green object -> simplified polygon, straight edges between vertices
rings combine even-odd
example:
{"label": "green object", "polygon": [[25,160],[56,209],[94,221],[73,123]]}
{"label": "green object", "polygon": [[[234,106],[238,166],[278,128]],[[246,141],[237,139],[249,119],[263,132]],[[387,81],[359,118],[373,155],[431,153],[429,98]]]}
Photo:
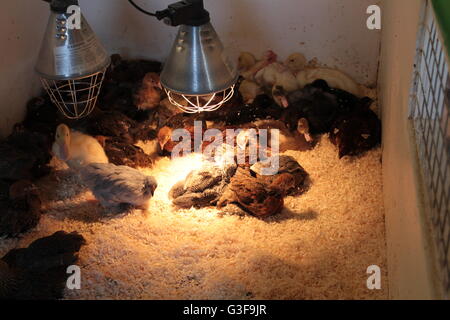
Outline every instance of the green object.
{"label": "green object", "polygon": [[441,33],[444,39],[447,52],[447,54],[450,58],[450,0],[432,0],[434,10],[440,26]]}

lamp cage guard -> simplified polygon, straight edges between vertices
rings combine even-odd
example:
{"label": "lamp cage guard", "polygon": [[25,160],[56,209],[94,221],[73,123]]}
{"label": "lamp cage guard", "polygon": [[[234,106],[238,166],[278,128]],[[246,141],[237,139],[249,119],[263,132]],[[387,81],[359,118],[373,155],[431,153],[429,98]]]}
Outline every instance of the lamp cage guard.
{"label": "lamp cage guard", "polygon": [[94,110],[101,88],[105,76],[106,68],[100,72],[88,76],[75,79],[65,80],[54,80],[41,77],[42,84],[49,95],[52,101],[65,116],[70,119],[80,119],[86,117]]}
{"label": "lamp cage guard", "polygon": [[219,92],[207,95],[188,95],[176,93],[169,90],[165,89],[167,95],[170,103],[176,106],[184,112],[192,114],[197,113],[206,112],[210,112],[214,111],[218,109],[225,103],[229,101],[234,95],[235,89],[234,85],[229,88]]}

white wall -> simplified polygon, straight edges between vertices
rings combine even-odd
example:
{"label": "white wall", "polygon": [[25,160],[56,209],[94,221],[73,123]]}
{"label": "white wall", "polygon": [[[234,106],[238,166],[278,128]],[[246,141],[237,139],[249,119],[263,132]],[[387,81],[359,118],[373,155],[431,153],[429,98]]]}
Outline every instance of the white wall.
{"label": "white wall", "polygon": [[[366,10],[369,5],[378,3],[378,0],[205,0],[205,7],[211,12],[212,22],[227,48],[237,53],[241,51],[249,51],[259,55],[269,48],[278,53],[282,59],[291,53],[297,51],[303,52],[309,59],[316,57],[322,62],[332,66],[338,66],[352,75],[360,82],[370,85],[375,85],[378,65],[380,32],[368,30],[366,26]],[[171,46],[177,29],[165,25],[154,18],[142,14],[136,10],[125,0],[80,0],[83,12],[108,48],[112,52],[119,52],[135,57],[148,57],[163,61]],[[149,11],[161,10],[177,0],[135,0]]]}
{"label": "white wall", "polygon": [[0,137],[7,135],[14,124],[22,120],[25,113],[25,107],[27,100],[38,92],[40,85],[38,79],[34,73],[34,66],[37,56],[45,27],[47,23],[47,12],[45,3],[40,1],[20,0],[9,0],[7,1],[2,1],[2,7],[0,11]]}
{"label": "white wall", "polygon": [[389,286],[391,299],[431,299],[439,297],[436,282],[432,240],[429,236],[429,231],[425,215],[415,144],[412,134],[412,128],[408,119],[409,95],[412,82],[412,76],[419,22],[423,0],[383,0],[382,7],[384,14],[382,33],[382,45],[379,84],[379,97],[382,108],[383,132],[383,165],[384,195],[387,237]]}
{"label": "white wall", "polygon": [[[236,55],[241,51],[249,51],[259,54],[270,48],[277,52],[283,60],[288,54],[297,51],[303,52],[309,59],[316,57],[323,63],[333,66],[338,66],[352,75],[360,82],[369,85],[374,85],[377,77],[380,35],[379,31],[369,31],[366,27],[366,10],[368,5],[376,3],[380,0],[205,0],[205,5],[211,13],[214,25],[221,36],[225,45]],[[3,0],[0,12],[0,46],[2,54],[0,60],[0,136],[7,134],[14,123],[20,120],[24,114],[25,103],[31,95],[36,94],[37,84],[33,69],[48,16],[48,4],[38,0]],[[80,0],[82,11],[110,53],[120,53],[126,57],[144,57],[163,61],[168,53],[177,30],[137,11],[125,0]],[[164,9],[177,0],[135,0],[151,11]]]}

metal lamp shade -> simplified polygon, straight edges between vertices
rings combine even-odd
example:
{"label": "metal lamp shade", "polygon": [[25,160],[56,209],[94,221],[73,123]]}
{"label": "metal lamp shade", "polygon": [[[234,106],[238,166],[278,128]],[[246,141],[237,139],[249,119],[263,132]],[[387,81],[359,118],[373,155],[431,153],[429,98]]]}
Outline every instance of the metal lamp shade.
{"label": "metal lamp shade", "polygon": [[67,28],[67,19],[70,17],[65,13],[59,13],[51,11],[46,31],[43,40],[38,60],[36,66],[36,70],[41,77],[54,80],[65,80],[85,77],[104,70],[107,68],[110,62],[110,58],[106,51],[98,40],[85,18],[81,14],[81,29],[71,29]]}
{"label": "metal lamp shade", "polygon": [[81,29],[67,29],[68,14],[51,11],[48,25],[44,37],[36,68],[36,72],[40,75],[43,85],[53,102],[65,116],[71,119],[78,119],[89,115],[95,107],[104,77],[105,72],[110,62],[110,58],[106,51],[96,37],[85,18],[81,15]]}
{"label": "metal lamp shade", "polygon": [[193,96],[209,95],[227,90],[236,83],[238,76],[237,67],[229,59],[224,52],[224,48],[216,32],[211,24],[209,23],[199,26],[192,26],[184,25],[180,26],[179,32],[161,75],[161,84],[168,90],[177,94]]}

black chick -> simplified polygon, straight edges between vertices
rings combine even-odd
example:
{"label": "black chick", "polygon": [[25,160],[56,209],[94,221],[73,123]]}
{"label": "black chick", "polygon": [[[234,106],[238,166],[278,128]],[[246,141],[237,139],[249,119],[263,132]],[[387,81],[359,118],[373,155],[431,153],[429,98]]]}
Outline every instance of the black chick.
{"label": "black chick", "polygon": [[9,193],[10,183],[4,180],[0,180],[0,201],[5,201],[9,199]]}
{"label": "black chick", "polygon": [[49,300],[62,299],[68,276],[67,271],[68,266],[75,264],[78,259],[77,254],[82,246],[85,245],[85,240],[82,236],[75,232],[69,234],[63,231],[59,231],[51,236],[39,239],[30,244],[28,248],[16,249],[9,251],[0,261],[0,299],[21,300]]}
{"label": "black chick", "polygon": [[41,96],[31,99],[27,104],[27,111],[25,119],[21,125],[25,128],[33,132],[38,132],[43,134],[51,138],[53,137],[57,127],[60,122],[62,116],[55,105],[51,101],[47,94],[42,94]]}
{"label": "black chick", "polygon": [[[304,118],[308,120],[310,132],[312,134],[322,134],[328,132],[331,126],[338,115],[339,110],[338,103],[338,99],[332,94],[324,90],[317,82],[304,87],[303,89],[295,91],[287,95],[288,106],[283,112],[282,119],[287,125],[289,129],[293,131],[297,128],[298,121],[300,118]],[[274,91],[274,95],[280,96],[284,95],[282,88],[278,88],[278,90]]]}
{"label": "black chick", "polygon": [[44,176],[50,172],[48,165],[51,159],[50,149],[51,143],[49,139],[43,134],[36,132],[31,132],[20,126],[16,126],[15,131],[5,140],[0,143],[0,179],[3,179],[15,181],[23,179],[35,179]]}
{"label": "black chick", "polygon": [[14,237],[35,227],[39,222],[41,215],[41,201],[38,189],[30,181],[23,180],[15,183],[10,186],[7,195],[3,194],[0,200],[0,211],[2,212],[0,216],[0,236]]}
{"label": "black chick", "polygon": [[50,137],[45,134],[37,132],[33,132],[20,125],[16,125],[12,134],[7,138],[7,142],[11,145],[19,149],[27,152],[33,154],[36,160],[31,171],[33,178],[40,178],[49,174],[51,170],[49,164],[52,158],[51,151],[52,143],[54,139],[53,135]]}
{"label": "black chick", "polygon": [[377,146],[381,141],[381,121],[371,109],[367,107],[356,108],[352,113],[338,118],[332,127],[330,133],[329,138],[332,143],[338,147],[339,151],[339,158],[346,156],[357,156]]}
{"label": "black chick", "polygon": [[307,85],[303,89],[293,92],[286,96],[281,87],[274,91],[275,96],[287,98],[288,107],[283,111],[282,120],[286,122],[289,129],[294,130],[297,128],[298,120],[304,118],[308,121],[310,134],[321,134],[329,132],[336,119],[352,112],[357,109],[369,106],[373,101],[369,97],[359,98],[343,90],[329,87],[326,81],[322,80],[316,80],[311,84]]}
{"label": "black chick", "polygon": [[259,119],[259,120],[270,119],[280,119],[283,110],[278,106],[272,98],[265,94],[258,95],[251,104],[245,104],[242,99],[242,98],[238,92],[234,98],[219,109],[213,112],[205,113],[204,119],[208,121],[214,121],[225,122],[226,125],[231,126],[235,126],[249,123]]}

